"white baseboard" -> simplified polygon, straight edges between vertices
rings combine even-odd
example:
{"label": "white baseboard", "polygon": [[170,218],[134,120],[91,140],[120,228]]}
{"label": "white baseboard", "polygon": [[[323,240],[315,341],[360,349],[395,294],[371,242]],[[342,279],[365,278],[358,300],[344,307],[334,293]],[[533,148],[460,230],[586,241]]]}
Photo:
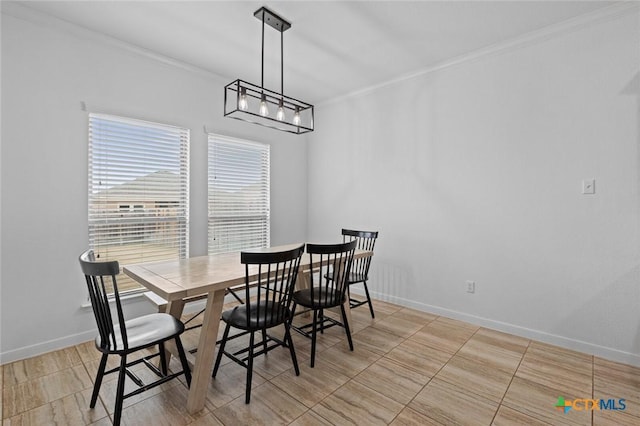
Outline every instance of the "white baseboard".
{"label": "white baseboard", "polygon": [[370,291],[371,296],[381,300],[422,311],[463,321],[491,329],[538,341],[589,354],[613,361],[640,367],[640,355],[594,344],[558,335],[485,318],[411,300]]}
{"label": "white baseboard", "polygon": [[44,342],[0,353],[0,365],[32,357],[56,350],[57,350],[83,343],[95,339],[98,330],[91,330],[89,331],[83,332]]}

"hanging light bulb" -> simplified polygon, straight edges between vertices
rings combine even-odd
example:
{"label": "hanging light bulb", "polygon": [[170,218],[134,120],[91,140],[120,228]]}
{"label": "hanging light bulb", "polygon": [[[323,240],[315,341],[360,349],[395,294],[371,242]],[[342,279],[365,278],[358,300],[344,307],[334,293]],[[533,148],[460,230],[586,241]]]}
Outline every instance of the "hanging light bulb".
{"label": "hanging light bulb", "polygon": [[296,125],[300,125],[301,121],[300,113],[299,111],[299,107],[296,107],[295,113],[293,119],[293,124]]}
{"label": "hanging light bulb", "polygon": [[286,117],[285,116],[285,112],[283,104],[283,99],[280,99],[279,104],[279,105],[276,117],[279,121],[284,121]]}
{"label": "hanging light bulb", "polygon": [[269,114],[266,98],[267,97],[263,94],[262,93],[259,111],[260,115],[261,115],[264,117],[268,116]]}
{"label": "hanging light bulb", "polygon": [[[261,7],[252,14],[261,23],[262,29],[261,43],[260,78],[259,84],[251,83],[241,79],[237,79],[225,86],[224,99],[224,116],[278,130],[296,134],[301,134],[314,131],[314,105],[285,95],[284,88],[284,32],[291,28],[292,24],[265,7]],[[265,31],[268,26],[277,32],[280,39],[279,91],[271,90],[265,86]]]}
{"label": "hanging light bulb", "polygon": [[238,103],[238,108],[243,111],[246,111],[248,108],[248,103],[246,91],[246,88],[242,88],[241,91],[240,97]]}

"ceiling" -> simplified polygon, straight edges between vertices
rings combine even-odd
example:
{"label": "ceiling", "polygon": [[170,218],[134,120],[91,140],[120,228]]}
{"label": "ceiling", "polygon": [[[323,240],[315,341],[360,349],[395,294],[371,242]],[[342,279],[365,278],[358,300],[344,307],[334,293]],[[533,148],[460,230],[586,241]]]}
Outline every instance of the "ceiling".
{"label": "ceiling", "polygon": [[[311,1],[168,1],[63,1],[19,2],[19,6],[44,13],[135,46],[214,73],[231,81],[237,78],[260,84],[261,23],[252,13],[264,5],[292,23],[292,28],[284,33],[284,94],[312,103],[318,103],[429,68],[485,47],[504,42],[612,4],[605,1],[450,1],[337,1],[333,2]],[[265,30],[265,87],[279,91],[280,75],[280,33],[267,26]]]}

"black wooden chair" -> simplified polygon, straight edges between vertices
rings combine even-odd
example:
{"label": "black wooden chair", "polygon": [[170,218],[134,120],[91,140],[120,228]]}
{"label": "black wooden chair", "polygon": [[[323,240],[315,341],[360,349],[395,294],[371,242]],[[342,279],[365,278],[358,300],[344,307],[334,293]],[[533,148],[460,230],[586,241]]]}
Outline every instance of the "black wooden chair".
{"label": "black wooden chair", "polygon": [[[85,276],[91,302],[99,333],[95,340],[96,347],[102,354],[95,381],[90,407],[95,407],[103,377],[107,374],[118,372],[118,377],[113,424],[120,425],[123,400],[162,384],[184,374],[188,387],[191,381],[191,375],[180,337],[184,330],[183,323],[169,314],[157,313],[147,315],[125,321],[121,304],[116,278],[119,273],[119,263],[115,261],[96,261],[93,251],[89,250],[81,255],[79,259],[82,271]],[[168,372],[164,343],[174,339],[183,370],[176,372]],[[159,377],[157,381],[146,384],[129,368],[142,362]],[[158,345],[158,352],[128,362],[127,357],[132,353]],[[119,355],[121,366],[105,371],[108,355]],[[124,393],[126,375],[139,387],[129,393]],[[110,304],[109,290],[113,293],[113,303],[115,307],[115,319]],[[151,358],[160,357],[159,368],[150,362]]]}
{"label": "black wooden chair", "polygon": [[[362,258],[354,259],[348,280],[349,288],[353,285],[363,283],[366,300],[361,300],[353,299],[349,289],[350,307],[353,308],[367,304],[372,318],[375,318],[372,302],[367,285],[368,275],[372,257],[368,256]],[[357,242],[357,249],[372,251],[374,250],[375,243],[378,236],[378,232],[342,229],[343,242],[353,241]]]}
{"label": "black wooden chair", "polygon": [[[324,245],[316,244],[307,244],[307,251],[310,257],[311,264],[319,262],[319,268],[309,274],[309,288],[295,291],[293,295],[294,306],[293,313],[298,305],[313,310],[313,322],[302,326],[291,326],[298,332],[311,339],[311,355],[310,366],[314,368],[315,360],[316,338],[318,329],[321,333],[326,329],[335,325],[344,326],[346,333],[350,350],[353,351],[353,344],[344,305],[348,283],[348,279],[357,242],[353,241],[344,243]],[[342,323],[324,314],[324,309],[340,307],[342,316]]]}
{"label": "black wooden chair", "polygon": [[[292,295],[296,281],[301,257],[304,250],[304,244],[294,249],[278,252],[241,252],[241,263],[245,265],[245,303],[223,312],[222,319],[226,324],[223,336],[221,340],[212,376],[216,376],[223,354],[247,369],[245,400],[246,404],[250,403],[251,386],[254,358],[281,346],[289,348],[296,375],[300,374],[290,330]],[[229,340],[246,335],[250,335],[248,347],[232,353],[226,351],[225,347]],[[282,340],[268,334],[266,330],[284,324],[285,334]],[[254,336],[256,331],[261,331],[262,340],[256,344]],[[243,331],[229,337],[231,326]]]}

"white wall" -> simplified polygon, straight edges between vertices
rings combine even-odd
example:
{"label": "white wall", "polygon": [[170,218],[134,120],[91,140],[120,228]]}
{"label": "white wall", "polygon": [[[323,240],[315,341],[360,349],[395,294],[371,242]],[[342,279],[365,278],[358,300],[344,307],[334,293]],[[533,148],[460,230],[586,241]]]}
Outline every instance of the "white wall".
{"label": "white wall", "polygon": [[[281,244],[306,240],[306,198],[306,143],[305,138],[222,118],[222,88],[228,81],[202,72],[192,71],[140,55],[76,28],[34,15],[25,20],[8,15],[2,10],[2,52],[1,239],[0,362],[4,363],[93,338],[95,327],[90,310],[81,308],[86,299],[86,288],[76,258],[88,245],[87,198],[87,137],[88,113],[80,109],[81,102],[85,102],[88,110],[177,125],[191,129],[191,191],[190,256],[205,254],[207,243],[206,171],[207,148],[204,128],[217,133],[269,143],[271,147],[272,244]],[[128,313],[136,314],[154,309],[141,298],[127,305]]]}
{"label": "white wall", "polygon": [[[634,364],[640,365],[639,163],[640,67],[640,21],[637,10],[502,50],[317,107],[318,127],[309,141],[309,240],[338,236],[341,226],[381,231],[373,263],[371,288],[377,296],[410,306]],[[582,179],[596,178],[596,195],[581,195]],[[467,294],[465,280],[476,281],[476,294]]]}

